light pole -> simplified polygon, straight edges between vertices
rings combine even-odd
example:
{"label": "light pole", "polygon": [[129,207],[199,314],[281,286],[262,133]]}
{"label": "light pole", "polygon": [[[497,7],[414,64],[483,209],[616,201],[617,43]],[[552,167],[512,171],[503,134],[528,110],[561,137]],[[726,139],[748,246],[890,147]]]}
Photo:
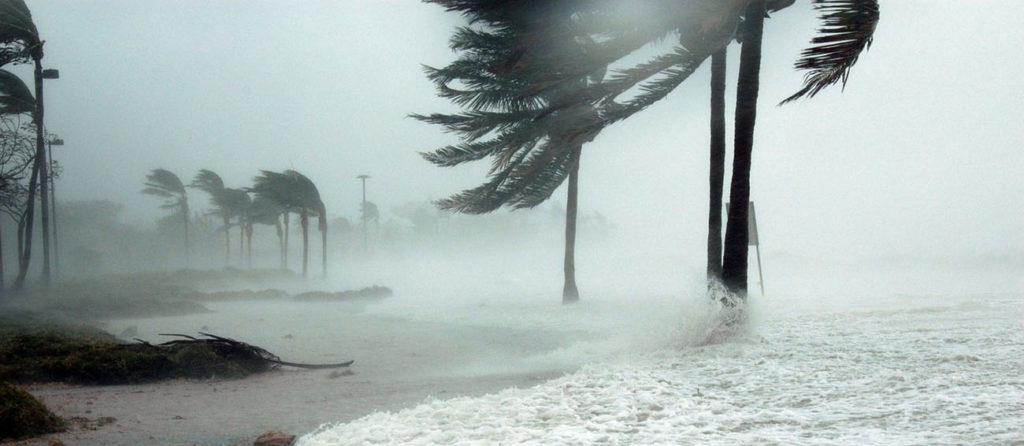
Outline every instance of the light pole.
{"label": "light pole", "polygon": [[49,175],[51,206],[51,211],[53,235],[54,261],[54,280],[59,282],[60,272],[58,233],[55,190],[55,181],[53,171],[53,167],[55,162],[52,153],[52,146],[64,146],[64,139],[54,137],[48,141],[48,155],[50,168]]}
{"label": "light pole", "polygon": [[366,180],[371,176],[363,174],[356,177],[362,181],[362,206],[361,210],[364,236],[364,253],[368,252],[367,234],[368,228],[367,218],[366,195]]}

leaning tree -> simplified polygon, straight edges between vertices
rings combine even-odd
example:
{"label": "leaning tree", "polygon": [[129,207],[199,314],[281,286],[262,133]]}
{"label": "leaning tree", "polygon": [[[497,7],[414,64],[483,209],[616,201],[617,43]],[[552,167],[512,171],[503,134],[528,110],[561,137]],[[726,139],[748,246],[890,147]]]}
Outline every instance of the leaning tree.
{"label": "leaning tree", "polygon": [[[253,186],[249,189],[258,199],[262,198],[275,203],[286,212],[293,212],[299,215],[303,241],[302,273],[304,278],[308,276],[308,239],[309,217],[318,215],[318,227],[322,236],[322,262],[323,274],[326,275],[327,267],[327,230],[325,206],[314,183],[309,178],[294,170],[287,170],[281,173],[263,170],[253,179]],[[285,219],[286,225],[288,220],[286,215]]]}
{"label": "leaning tree", "polygon": [[[714,0],[658,1],[625,4],[614,0],[506,1],[434,0],[448,9],[466,14],[473,23],[482,23],[497,29],[510,28],[528,10],[527,18],[541,22],[515,38],[522,44],[514,51],[507,51],[508,42],[492,41],[496,62],[480,71],[481,79],[464,79],[459,86],[450,86],[447,95],[467,103],[490,100],[513,104],[545,97],[546,93],[569,91],[534,107],[520,107],[516,122],[525,122],[539,129],[554,124],[569,137],[591,139],[606,127],[640,112],[666,96],[698,69],[703,62],[739,36],[743,40],[734,142],[738,153],[731,182],[729,220],[726,235],[722,279],[734,294],[744,296],[746,289],[746,227],[749,192],[749,156],[755,119],[760,52],[761,23],[766,12],[788,6],[793,0]],[[796,66],[809,71],[803,88],[786,101],[813,95],[829,85],[844,81],[860,53],[869,46],[878,18],[877,0],[810,0],[823,14],[818,36]],[[464,197],[509,195],[508,183],[524,182],[516,173],[533,186],[530,176],[546,169],[555,170],[573,146],[549,146],[539,151],[529,144],[497,167],[494,181],[464,193]],[[601,73],[649,44],[667,41],[678,42],[645,62],[610,71],[596,82],[581,84],[577,80],[592,73]],[[471,144],[454,148],[467,157],[486,156],[507,141],[497,140],[492,144]],[[558,49],[566,34],[591,37],[576,39],[588,46],[581,54]],[[571,26],[544,26],[544,17],[571,16]],[[514,95],[493,83],[515,80]],[[525,171],[516,169],[525,163],[531,167]],[[526,188],[512,189],[512,196]],[[549,13],[553,9],[572,12]]]}
{"label": "leaning tree", "polygon": [[[576,91],[604,77],[603,66],[595,72],[577,72],[575,78],[550,88],[536,88],[531,70],[520,65],[517,56],[532,51],[538,59],[560,57],[580,59],[597,44],[590,35],[574,31],[573,9],[556,2],[494,2],[468,5],[460,1],[434,0],[439,4],[466,15],[472,25],[458,28],[449,43],[461,56],[443,69],[427,68],[428,77],[435,83],[439,95],[462,107],[463,112],[451,114],[412,115],[418,119],[441,126],[460,137],[461,143],[422,154],[429,161],[444,168],[490,157],[492,166],[485,184],[436,202],[441,209],[476,214],[491,212],[501,207],[532,208],[545,200],[568,179],[565,234],[563,303],[574,303],[580,298],[575,278],[575,243],[577,214],[579,162],[583,144],[592,140],[594,134],[567,124],[579,119],[588,120],[594,115],[594,106],[583,103],[553,111],[539,118],[549,104],[564,102]],[[537,36],[544,36],[543,45],[538,45]]]}
{"label": "leaning tree", "polygon": [[187,264],[189,257],[189,223],[190,213],[185,185],[181,181],[177,175],[165,169],[159,168],[152,170],[146,177],[145,189],[141,190],[143,194],[156,196],[164,199],[160,209],[171,210],[174,215],[180,214],[182,218],[183,238],[186,262]]}

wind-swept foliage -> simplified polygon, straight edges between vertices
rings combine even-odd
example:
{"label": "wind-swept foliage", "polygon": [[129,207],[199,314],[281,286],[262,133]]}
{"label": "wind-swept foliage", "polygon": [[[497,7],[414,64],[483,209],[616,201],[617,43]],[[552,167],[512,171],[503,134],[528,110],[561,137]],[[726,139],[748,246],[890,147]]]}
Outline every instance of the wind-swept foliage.
{"label": "wind-swept foliage", "polygon": [[879,9],[877,0],[813,0],[814,7],[822,13],[820,19],[822,23],[817,35],[811,42],[813,46],[803,51],[800,58],[795,65],[798,70],[809,70],[805,77],[804,86],[796,93],[782,101],[782,105],[803,97],[812,97],[825,88],[839,82],[845,87],[851,69],[858,59],[861,53],[870,47],[879,18]]}
{"label": "wind-swept foliage", "polygon": [[28,87],[19,77],[6,70],[0,69],[0,114],[19,114],[32,113],[35,108],[35,99]]}
{"label": "wind-swept foliage", "polygon": [[160,208],[171,210],[176,214],[180,214],[182,219],[184,244],[187,263],[189,251],[189,240],[188,229],[190,214],[185,186],[177,175],[165,169],[159,168],[152,170],[147,176],[145,186],[142,193],[166,199]]}
{"label": "wind-swept foliage", "polygon": [[28,7],[23,0],[0,0],[0,66],[10,63],[25,63],[29,58],[36,59],[42,58],[42,43]]}
{"label": "wind-swept foliage", "polygon": [[219,175],[212,171],[205,169],[201,169],[194,178],[189,187],[198,189],[210,195],[210,202],[214,208],[210,213],[214,215],[218,216],[222,219],[225,236],[225,264],[227,265],[230,261],[230,219],[235,215],[234,212],[233,200]]}
{"label": "wind-swept foliage", "polygon": [[308,273],[308,220],[311,215],[319,216],[318,227],[322,235],[322,259],[323,273],[326,274],[326,236],[327,230],[325,206],[315,185],[309,178],[294,170],[287,170],[281,173],[264,170],[254,178],[252,187],[248,190],[255,194],[258,199],[265,199],[277,204],[282,210],[299,214],[303,235],[303,262],[302,273],[305,278]]}

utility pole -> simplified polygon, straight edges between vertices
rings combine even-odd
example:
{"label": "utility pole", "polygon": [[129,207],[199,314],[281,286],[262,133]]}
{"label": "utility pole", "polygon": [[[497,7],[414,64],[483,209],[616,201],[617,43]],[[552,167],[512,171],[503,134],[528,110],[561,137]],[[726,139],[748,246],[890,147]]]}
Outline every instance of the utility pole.
{"label": "utility pole", "polygon": [[362,181],[362,209],[361,207],[363,229],[364,235],[364,253],[368,253],[368,235],[367,237],[368,229],[367,211],[366,190],[366,180],[371,176],[363,174],[356,177]]}

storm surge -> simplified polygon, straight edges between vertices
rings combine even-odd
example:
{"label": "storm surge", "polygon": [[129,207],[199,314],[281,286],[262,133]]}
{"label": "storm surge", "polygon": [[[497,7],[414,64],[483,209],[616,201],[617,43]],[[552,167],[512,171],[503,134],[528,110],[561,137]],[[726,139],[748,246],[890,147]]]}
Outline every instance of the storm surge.
{"label": "storm surge", "polygon": [[[377,444],[483,444],[534,443],[557,444],[734,444],[743,442],[793,444],[845,443],[849,444],[1013,443],[1024,438],[1019,422],[1024,413],[1024,294],[901,295],[875,299],[862,295],[861,304],[800,311],[779,310],[804,299],[831,300],[826,296],[790,296],[754,306],[746,329],[721,342],[709,342],[708,334],[718,329],[713,310],[668,311],[652,302],[628,323],[619,318],[601,319],[601,313],[614,314],[613,307],[594,302],[589,315],[572,315],[588,321],[581,330],[607,328],[606,337],[586,336],[528,360],[577,362],[586,357],[591,362],[566,375],[529,388],[512,388],[483,396],[427,400],[416,406],[394,412],[378,412],[348,423],[327,424],[300,439],[300,445]],[[548,312],[510,314],[502,308],[493,322],[529,328],[565,326]],[[677,329],[663,330],[672,319]],[[451,318],[458,318],[458,311],[447,311]],[[604,323],[620,320],[613,328]]]}

